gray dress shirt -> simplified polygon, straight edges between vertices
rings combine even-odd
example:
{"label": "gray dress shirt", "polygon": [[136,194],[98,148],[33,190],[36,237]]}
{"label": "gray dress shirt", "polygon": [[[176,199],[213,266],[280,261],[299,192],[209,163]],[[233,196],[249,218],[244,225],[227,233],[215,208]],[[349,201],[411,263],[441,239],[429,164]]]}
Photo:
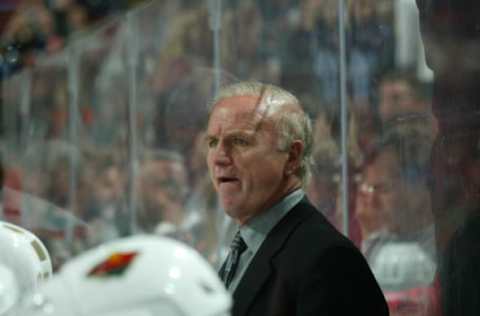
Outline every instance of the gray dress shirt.
{"label": "gray dress shirt", "polygon": [[302,200],[305,195],[304,191],[301,188],[288,195],[278,203],[266,211],[253,218],[247,223],[239,227],[240,233],[248,248],[243,253],[240,257],[237,270],[228,288],[229,293],[233,293],[238,285],[249,265],[251,261],[266,238],[268,234],[279,221],[297,204]]}

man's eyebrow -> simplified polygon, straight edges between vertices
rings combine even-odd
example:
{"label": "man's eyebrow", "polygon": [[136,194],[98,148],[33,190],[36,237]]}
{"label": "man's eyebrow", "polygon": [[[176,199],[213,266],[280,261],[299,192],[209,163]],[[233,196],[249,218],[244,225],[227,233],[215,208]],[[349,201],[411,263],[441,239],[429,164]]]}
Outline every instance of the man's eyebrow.
{"label": "man's eyebrow", "polygon": [[[234,136],[232,137],[239,136],[246,136],[250,137],[255,135],[256,131],[256,130],[251,129],[253,130],[234,130],[227,132],[223,135],[224,138],[228,138]],[[211,135],[206,135],[205,138],[206,141],[219,138],[217,137],[219,136]]]}
{"label": "man's eyebrow", "polygon": [[212,135],[206,135],[203,137],[203,141],[205,142],[208,142],[212,140],[217,139],[217,137]]}
{"label": "man's eyebrow", "polygon": [[226,136],[250,136],[255,134],[255,130],[234,130],[232,131],[227,133]]}

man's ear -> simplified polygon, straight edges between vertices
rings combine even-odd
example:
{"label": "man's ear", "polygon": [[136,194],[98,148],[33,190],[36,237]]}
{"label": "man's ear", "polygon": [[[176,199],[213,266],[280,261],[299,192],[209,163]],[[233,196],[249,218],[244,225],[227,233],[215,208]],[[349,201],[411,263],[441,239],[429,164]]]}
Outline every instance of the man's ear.
{"label": "man's ear", "polygon": [[301,164],[302,159],[304,151],[304,146],[303,142],[299,140],[294,140],[290,146],[288,153],[288,157],[286,162],[285,171],[286,174],[289,175],[296,173]]}

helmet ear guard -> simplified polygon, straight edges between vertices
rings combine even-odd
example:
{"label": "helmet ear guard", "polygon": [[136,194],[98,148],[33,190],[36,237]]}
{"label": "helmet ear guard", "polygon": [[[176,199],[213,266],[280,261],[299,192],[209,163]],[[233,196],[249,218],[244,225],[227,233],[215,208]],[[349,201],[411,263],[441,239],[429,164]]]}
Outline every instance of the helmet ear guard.
{"label": "helmet ear guard", "polygon": [[[0,286],[0,315],[3,315],[1,310],[4,303],[3,312],[7,313],[7,304],[12,309],[14,305],[19,303],[19,300],[34,294],[42,284],[46,282],[52,275],[52,264],[50,256],[46,248],[40,239],[28,230],[10,223],[0,221],[0,265],[1,271]],[[5,287],[5,291],[1,290],[2,285]]]}

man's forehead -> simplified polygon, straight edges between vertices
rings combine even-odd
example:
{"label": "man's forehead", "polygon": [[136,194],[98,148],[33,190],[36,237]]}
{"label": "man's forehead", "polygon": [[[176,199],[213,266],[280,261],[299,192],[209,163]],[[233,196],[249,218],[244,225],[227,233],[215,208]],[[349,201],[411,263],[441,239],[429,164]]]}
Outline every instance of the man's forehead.
{"label": "man's forehead", "polygon": [[217,101],[214,105],[212,113],[224,110],[225,109],[232,109],[237,108],[239,115],[260,115],[264,116],[273,114],[282,108],[286,105],[285,100],[270,94],[266,92],[265,94],[261,95],[254,95],[232,96],[223,98]]}
{"label": "man's forehead", "polygon": [[260,132],[271,131],[275,130],[272,120],[257,112],[244,112],[233,115],[230,113],[223,116],[221,114],[211,118],[208,126],[206,138],[207,140],[212,137],[222,134],[225,136],[229,135],[233,136],[235,135],[252,136]]}
{"label": "man's forehead", "polygon": [[210,116],[208,126],[209,130],[220,128],[255,128],[259,121],[263,117],[256,104],[257,100],[250,98],[240,97],[240,99],[236,97],[223,99],[216,103],[214,108]]}

